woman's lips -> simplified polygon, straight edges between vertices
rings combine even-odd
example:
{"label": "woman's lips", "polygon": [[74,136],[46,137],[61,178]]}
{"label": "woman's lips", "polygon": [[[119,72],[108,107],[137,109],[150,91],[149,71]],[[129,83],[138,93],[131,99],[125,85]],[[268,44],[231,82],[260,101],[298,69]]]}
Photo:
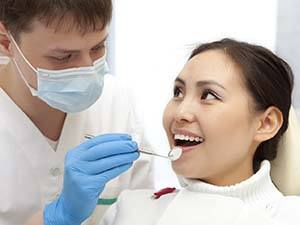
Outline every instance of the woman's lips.
{"label": "woman's lips", "polygon": [[203,143],[199,143],[199,144],[191,146],[176,146],[174,147],[178,147],[182,149],[182,153],[184,153],[194,150],[202,144]]}

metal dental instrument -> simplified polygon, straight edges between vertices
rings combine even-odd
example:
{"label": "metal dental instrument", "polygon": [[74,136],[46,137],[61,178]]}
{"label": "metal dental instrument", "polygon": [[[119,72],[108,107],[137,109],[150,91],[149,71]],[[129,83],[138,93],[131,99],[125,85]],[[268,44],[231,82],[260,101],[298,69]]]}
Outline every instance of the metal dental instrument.
{"label": "metal dental instrument", "polygon": [[138,151],[145,154],[156,156],[168,159],[171,159],[167,156],[166,156],[154,153],[148,151],[149,149],[142,147],[140,147]]}
{"label": "metal dental instrument", "polygon": [[[180,151],[180,154],[176,154],[174,155],[172,154],[173,150],[171,150],[168,155],[168,156],[161,155],[156,153],[151,152],[151,150],[145,147],[139,147],[139,150],[138,151],[142,153],[155,156],[160,157],[171,160],[171,161],[176,160],[180,157],[181,153]],[[84,137],[87,139],[91,139],[95,137],[94,135],[87,134],[86,133]],[[176,152],[178,153],[178,149]]]}

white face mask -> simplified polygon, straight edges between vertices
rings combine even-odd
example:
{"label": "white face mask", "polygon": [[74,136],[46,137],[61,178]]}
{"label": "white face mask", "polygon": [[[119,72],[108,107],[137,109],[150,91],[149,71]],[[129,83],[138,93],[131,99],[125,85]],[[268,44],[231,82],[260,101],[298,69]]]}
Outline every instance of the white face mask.
{"label": "white face mask", "polygon": [[24,60],[36,74],[37,78],[37,90],[34,90],[27,82],[15,59],[13,60],[21,76],[33,95],[38,97],[52,107],[67,113],[73,113],[82,111],[88,108],[97,101],[97,100],[101,95],[104,84],[104,75],[108,73],[108,67],[106,61],[106,54],[102,57],[94,62],[92,66],[73,68],[58,70],[50,70],[38,68],[36,70],[26,58],[12,36],[10,35],[12,40],[20,54]]}

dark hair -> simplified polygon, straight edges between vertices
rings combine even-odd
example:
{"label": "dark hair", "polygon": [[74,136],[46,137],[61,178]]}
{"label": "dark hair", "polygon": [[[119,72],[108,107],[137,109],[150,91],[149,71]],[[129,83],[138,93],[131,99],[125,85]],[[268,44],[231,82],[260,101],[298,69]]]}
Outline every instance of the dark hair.
{"label": "dark hair", "polygon": [[287,129],[288,125],[289,111],[291,104],[291,97],[293,86],[293,73],[290,67],[285,61],[274,54],[269,50],[263,47],[230,39],[222,39],[222,40],[214,42],[203,44],[194,49],[189,59],[207,50],[221,50],[233,60],[240,68],[242,72],[245,85],[254,100],[254,110],[257,111],[266,110],[268,107],[273,106],[277,107],[281,112],[283,117],[283,123],[277,134],[269,140],[265,141],[259,145],[255,153],[253,163],[254,172],[258,170],[261,161],[265,159],[270,160],[276,159],[278,143],[281,137]]}
{"label": "dark hair", "polygon": [[[100,29],[101,30],[110,22],[112,14],[112,4],[111,0],[1,0],[0,7],[0,20],[9,31],[17,38],[20,32],[26,32],[30,31],[32,22],[36,19],[47,26],[54,25],[58,30],[62,24],[63,25],[65,18],[71,16],[72,22],[71,27],[75,26],[83,33]],[[99,21],[102,26],[99,29]]]}

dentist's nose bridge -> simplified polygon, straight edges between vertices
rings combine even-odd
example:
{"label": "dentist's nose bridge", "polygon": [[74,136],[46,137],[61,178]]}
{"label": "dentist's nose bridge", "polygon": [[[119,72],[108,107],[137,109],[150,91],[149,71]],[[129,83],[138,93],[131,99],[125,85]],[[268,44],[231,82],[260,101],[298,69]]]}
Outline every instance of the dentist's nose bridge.
{"label": "dentist's nose bridge", "polygon": [[92,66],[95,61],[104,56],[102,55],[98,56],[97,54],[96,56],[89,52],[82,52],[80,56],[80,58],[78,62],[78,64],[81,64],[77,66],[80,67],[85,67]]}
{"label": "dentist's nose bridge", "polygon": [[82,54],[82,56],[80,58],[80,67],[92,66],[94,61],[95,61],[90,54]]}

